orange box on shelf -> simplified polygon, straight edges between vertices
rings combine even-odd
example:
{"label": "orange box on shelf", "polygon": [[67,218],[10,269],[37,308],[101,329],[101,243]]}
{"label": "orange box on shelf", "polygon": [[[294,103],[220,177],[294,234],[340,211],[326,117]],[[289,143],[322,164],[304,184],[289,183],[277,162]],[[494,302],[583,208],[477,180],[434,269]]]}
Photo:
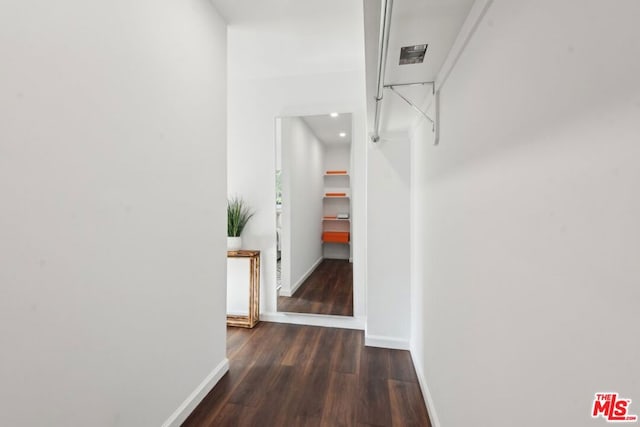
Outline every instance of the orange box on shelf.
{"label": "orange box on shelf", "polygon": [[350,233],[346,231],[325,231],[322,235],[323,242],[332,243],[348,243],[350,240]]}
{"label": "orange box on shelf", "polygon": [[347,173],[347,171],[345,170],[327,170],[326,173],[326,175],[346,175]]}
{"label": "orange box on shelf", "polygon": [[342,192],[328,192],[324,194],[326,195],[324,196],[329,197],[346,197],[346,193]]}

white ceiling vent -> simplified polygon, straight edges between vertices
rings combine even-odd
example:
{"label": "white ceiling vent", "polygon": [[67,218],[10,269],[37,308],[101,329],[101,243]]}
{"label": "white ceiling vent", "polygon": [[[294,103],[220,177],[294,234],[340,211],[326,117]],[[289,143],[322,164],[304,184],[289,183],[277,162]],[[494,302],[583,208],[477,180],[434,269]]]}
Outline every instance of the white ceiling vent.
{"label": "white ceiling vent", "polygon": [[421,44],[423,45],[406,46],[401,48],[399,65],[412,64],[418,64],[423,62],[428,45],[429,44]]}

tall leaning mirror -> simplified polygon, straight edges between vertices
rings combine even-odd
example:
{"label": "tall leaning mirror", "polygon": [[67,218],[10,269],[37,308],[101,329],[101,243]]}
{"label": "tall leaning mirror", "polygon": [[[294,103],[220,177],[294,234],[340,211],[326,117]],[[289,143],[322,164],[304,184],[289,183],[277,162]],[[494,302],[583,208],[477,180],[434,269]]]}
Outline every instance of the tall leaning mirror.
{"label": "tall leaning mirror", "polygon": [[353,316],[353,276],[351,234],[352,228],[351,205],[351,155],[352,115],[348,113],[328,113],[319,115],[275,118],[276,164],[275,170],[276,184],[277,284],[278,296],[277,303],[278,311],[285,312],[348,316]]}

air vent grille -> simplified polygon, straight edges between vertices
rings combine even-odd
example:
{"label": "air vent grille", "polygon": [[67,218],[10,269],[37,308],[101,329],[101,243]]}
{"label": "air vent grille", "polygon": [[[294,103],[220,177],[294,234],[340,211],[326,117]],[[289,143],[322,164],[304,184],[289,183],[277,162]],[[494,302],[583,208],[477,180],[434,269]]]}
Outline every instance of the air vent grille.
{"label": "air vent grille", "polygon": [[423,62],[424,60],[428,44],[421,44],[423,45],[406,46],[401,48],[399,65],[414,64],[418,64]]}

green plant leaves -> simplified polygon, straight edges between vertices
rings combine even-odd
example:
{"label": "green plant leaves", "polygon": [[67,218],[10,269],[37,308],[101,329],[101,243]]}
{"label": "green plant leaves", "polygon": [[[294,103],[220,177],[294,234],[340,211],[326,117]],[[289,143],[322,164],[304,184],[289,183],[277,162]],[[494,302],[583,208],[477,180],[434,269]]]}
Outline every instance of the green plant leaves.
{"label": "green plant leaves", "polygon": [[230,237],[239,237],[244,229],[249,220],[254,214],[245,203],[243,199],[236,196],[228,199],[227,207],[228,225],[228,231],[227,235]]}

